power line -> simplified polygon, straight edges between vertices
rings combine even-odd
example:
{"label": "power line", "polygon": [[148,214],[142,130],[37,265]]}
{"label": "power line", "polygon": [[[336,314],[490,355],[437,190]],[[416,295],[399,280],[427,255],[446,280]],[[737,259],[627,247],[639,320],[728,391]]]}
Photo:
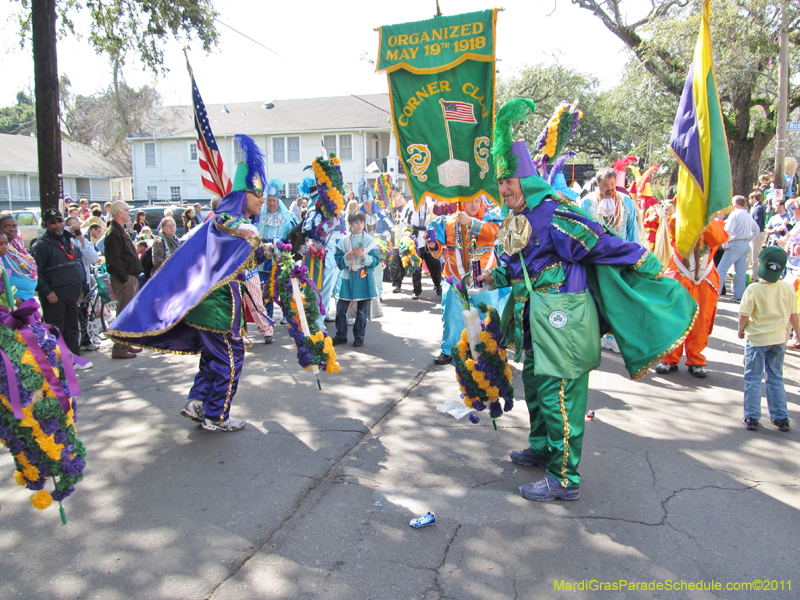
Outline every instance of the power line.
{"label": "power line", "polygon": [[[291,63],[292,62],[296,63],[298,62],[280,54],[262,43],[216,18],[215,21],[259,46],[281,58]],[[383,108],[374,104],[342,87],[330,81],[324,80],[330,85],[344,92],[348,95],[361,101],[379,110],[388,114],[392,114],[390,112]]]}

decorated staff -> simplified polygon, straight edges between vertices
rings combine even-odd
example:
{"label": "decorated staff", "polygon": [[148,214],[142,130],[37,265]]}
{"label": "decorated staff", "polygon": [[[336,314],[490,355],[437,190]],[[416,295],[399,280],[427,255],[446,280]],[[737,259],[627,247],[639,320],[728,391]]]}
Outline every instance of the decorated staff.
{"label": "decorated staff", "polygon": [[[78,438],[75,428],[74,396],[80,395],[70,353],[57,329],[40,322],[36,300],[28,299],[16,309],[10,282],[3,271],[3,288],[0,292],[0,441],[11,451],[15,466],[14,478],[19,485],[35,492],[31,497],[32,506],[43,511],[55,501],[59,504],[62,523],[66,525],[66,515],[61,502],[71,494],[82,477],[85,464],[86,449]],[[48,480],[52,481],[53,491],[45,490]]]}
{"label": "decorated staff", "polygon": [[296,344],[298,364],[303,368],[311,370],[316,376],[318,388],[322,389],[318,374],[320,369],[330,373],[337,373],[339,368],[332,342],[325,329],[321,328],[318,323],[321,306],[316,286],[308,276],[309,272],[306,266],[294,261],[291,251],[291,244],[277,242],[275,260],[277,265],[278,273],[272,295],[281,308],[288,325],[290,335]]}
{"label": "decorated staff", "polygon": [[515,346],[517,360],[524,358],[523,379],[531,426],[528,448],[511,454],[511,460],[518,464],[536,466],[547,471],[544,477],[519,489],[523,497],[538,501],[579,499],[580,495],[580,464],[585,419],[589,372],[600,364],[600,335],[598,309],[618,339],[627,368],[633,377],[642,377],[647,369],[685,336],[694,318],[696,304],[678,282],[660,276],[661,264],[647,249],[614,236],[576,206],[559,200],[555,190],[537,174],[525,142],[512,140],[512,122],[525,119],[536,107],[529,99],[513,99],[499,110],[493,152],[506,216],[497,238],[504,251],[497,268],[483,271],[479,279],[495,288],[510,287],[512,294],[502,317],[503,342]]}
{"label": "decorated staff", "polygon": [[[312,166],[315,178],[306,178],[301,186],[308,190],[313,203],[306,213],[302,223],[302,233],[305,238],[306,263],[317,286],[322,282],[321,291],[322,310],[318,320],[318,326],[323,327],[324,319],[338,275],[338,271],[333,255],[337,241],[345,234],[341,216],[345,206],[344,187],[339,158],[334,155],[325,155],[314,160]],[[313,255],[314,261],[308,258],[309,254]],[[324,256],[324,261],[319,259],[320,254]]]}

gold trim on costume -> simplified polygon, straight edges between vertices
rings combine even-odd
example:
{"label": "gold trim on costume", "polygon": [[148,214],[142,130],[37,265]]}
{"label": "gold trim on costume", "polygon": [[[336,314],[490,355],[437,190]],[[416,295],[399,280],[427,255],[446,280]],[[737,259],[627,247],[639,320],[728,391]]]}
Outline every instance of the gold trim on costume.
{"label": "gold trim on costume", "polygon": [[683,335],[664,352],[661,354],[650,363],[635,373],[631,378],[633,380],[637,380],[643,377],[649,370],[652,367],[657,363],[661,362],[662,359],[673,351],[683,343],[693,327],[699,314],[699,305],[696,310],[693,318],[688,328]]}
{"label": "gold trim on costume", "polygon": [[637,270],[641,267],[646,260],[648,256],[650,253],[649,249],[645,249],[645,251],[643,255],[636,264],[631,267],[632,269]]}
{"label": "gold trim on costume", "polygon": [[[176,321],[170,326],[160,330],[152,330],[144,332],[127,332],[111,329],[106,332],[106,336],[114,340],[115,337],[124,339],[129,338],[136,339],[136,338],[156,336],[167,332],[185,319],[181,318]],[[198,302],[187,310],[186,315],[195,308],[210,295],[218,289],[236,279],[241,272],[246,268],[248,260],[257,247],[257,245],[251,253],[233,273],[219,282],[205,293]],[[254,238],[250,238],[251,247],[253,246],[252,240],[259,237],[254,235]],[[218,333],[225,333],[213,330],[208,330]],[[157,348],[151,348],[158,351],[163,351]]]}
{"label": "gold trim on costume", "polygon": [[582,227],[597,240],[599,239],[599,235],[589,227],[589,226],[575,218],[575,214],[573,212],[566,210],[562,210],[557,207],[554,213],[554,217],[558,218],[562,218],[566,220],[575,225]]}
{"label": "gold trim on costume", "polygon": [[228,388],[226,394],[226,399],[219,419],[221,423],[224,419],[224,414],[228,411],[230,404],[232,387],[235,379],[235,364],[232,349],[227,335],[223,335],[227,349],[229,358],[230,370],[231,368]]}
{"label": "gold trim on costume", "polygon": [[563,446],[564,444],[561,473],[562,477],[561,486],[567,488],[568,482],[566,475],[566,470],[569,453],[569,443],[570,429],[565,407],[564,394],[566,383],[566,379],[562,379],[562,380],[559,392],[559,398],[560,408],[564,425],[564,435]]}
{"label": "gold trim on costume", "polygon": [[560,261],[557,262],[552,264],[542,269],[541,270],[539,274],[543,273],[546,271],[554,268],[563,267],[563,263]]}
{"label": "gold trim on costume", "polygon": [[533,288],[533,292],[534,291],[538,292],[561,287],[561,286],[565,285],[566,281],[562,280],[563,281],[553,283],[548,285]]}
{"label": "gold trim on costume", "polygon": [[564,234],[572,238],[579,243],[585,248],[588,253],[590,250],[584,241],[560,227],[554,222],[551,222],[552,226],[559,231]]}

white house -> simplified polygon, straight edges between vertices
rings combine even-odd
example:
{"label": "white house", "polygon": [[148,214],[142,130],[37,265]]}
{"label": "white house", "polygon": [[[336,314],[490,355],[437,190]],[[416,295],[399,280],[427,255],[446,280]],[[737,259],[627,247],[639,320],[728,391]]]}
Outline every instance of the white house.
{"label": "white house", "polygon": [[[372,185],[378,173],[389,172],[404,191],[405,175],[400,170],[397,149],[390,123],[390,105],[388,94],[285,100],[206,105],[208,118],[228,175],[232,178],[237,163],[243,160],[239,146],[234,141],[234,134],[248,134],[267,154],[267,179],[280,178],[285,182],[284,195],[291,200],[298,194],[297,186],[305,176],[313,176],[312,170],[304,171],[322,151],[322,146],[340,157],[344,181],[352,190],[360,178],[367,177]],[[171,106],[159,111],[156,131],[131,137],[134,200],[208,201],[213,195],[202,187],[197,151],[193,106]]]}
{"label": "white house", "polygon": [[[69,141],[62,141],[62,182],[64,197],[69,196],[75,200],[85,198],[92,202],[102,203],[116,199],[131,200],[131,178],[125,173],[87,146]],[[36,138],[31,136],[0,134],[0,208],[7,209],[39,206],[38,151]]]}

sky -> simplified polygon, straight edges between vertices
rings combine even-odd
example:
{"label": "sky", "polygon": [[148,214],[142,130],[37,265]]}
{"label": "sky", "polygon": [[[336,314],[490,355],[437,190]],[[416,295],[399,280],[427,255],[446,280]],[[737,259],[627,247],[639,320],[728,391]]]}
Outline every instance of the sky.
{"label": "sky", "polygon": [[[378,26],[433,18],[436,8],[436,0],[406,0],[402,2],[386,2],[295,0],[274,3],[255,0],[218,0],[220,44],[207,56],[198,41],[189,41],[190,59],[200,91],[206,104],[380,93],[387,92],[386,76],[374,72],[379,36],[374,29]],[[500,78],[512,77],[527,65],[559,63],[599,77],[603,88],[612,87],[629,56],[618,39],[606,29],[596,17],[564,0],[505,0],[497,21],[497,66]],[[0,71],[3,77],[0,106],[14,105],[17,91],[33,87],[33,65],[30,42],[20,50],[15,10],[19,10],[19,1],[0,1]],[[58,44],[58,69],[71,79],[73,94],[89,95],[103,92],[111,82],[111,68],[108,61],[94,52],[86,36],[61,39]],[[186,42],[169,41],[165,46],[165,63],[170,72],[162,78],[144,70],[135,57],[129,57],[123,76],[132,87],[154,84],[165,105],[191,104],[190,82],[182,49]],[[444,16],[493,8],[483,0],[439,0]],[[641,13],[649,1],[631,0],[629,4]],[[77,17],[78,31],[88,31],[87,17]],[[268,50],[240,34],[256,39]]]}

